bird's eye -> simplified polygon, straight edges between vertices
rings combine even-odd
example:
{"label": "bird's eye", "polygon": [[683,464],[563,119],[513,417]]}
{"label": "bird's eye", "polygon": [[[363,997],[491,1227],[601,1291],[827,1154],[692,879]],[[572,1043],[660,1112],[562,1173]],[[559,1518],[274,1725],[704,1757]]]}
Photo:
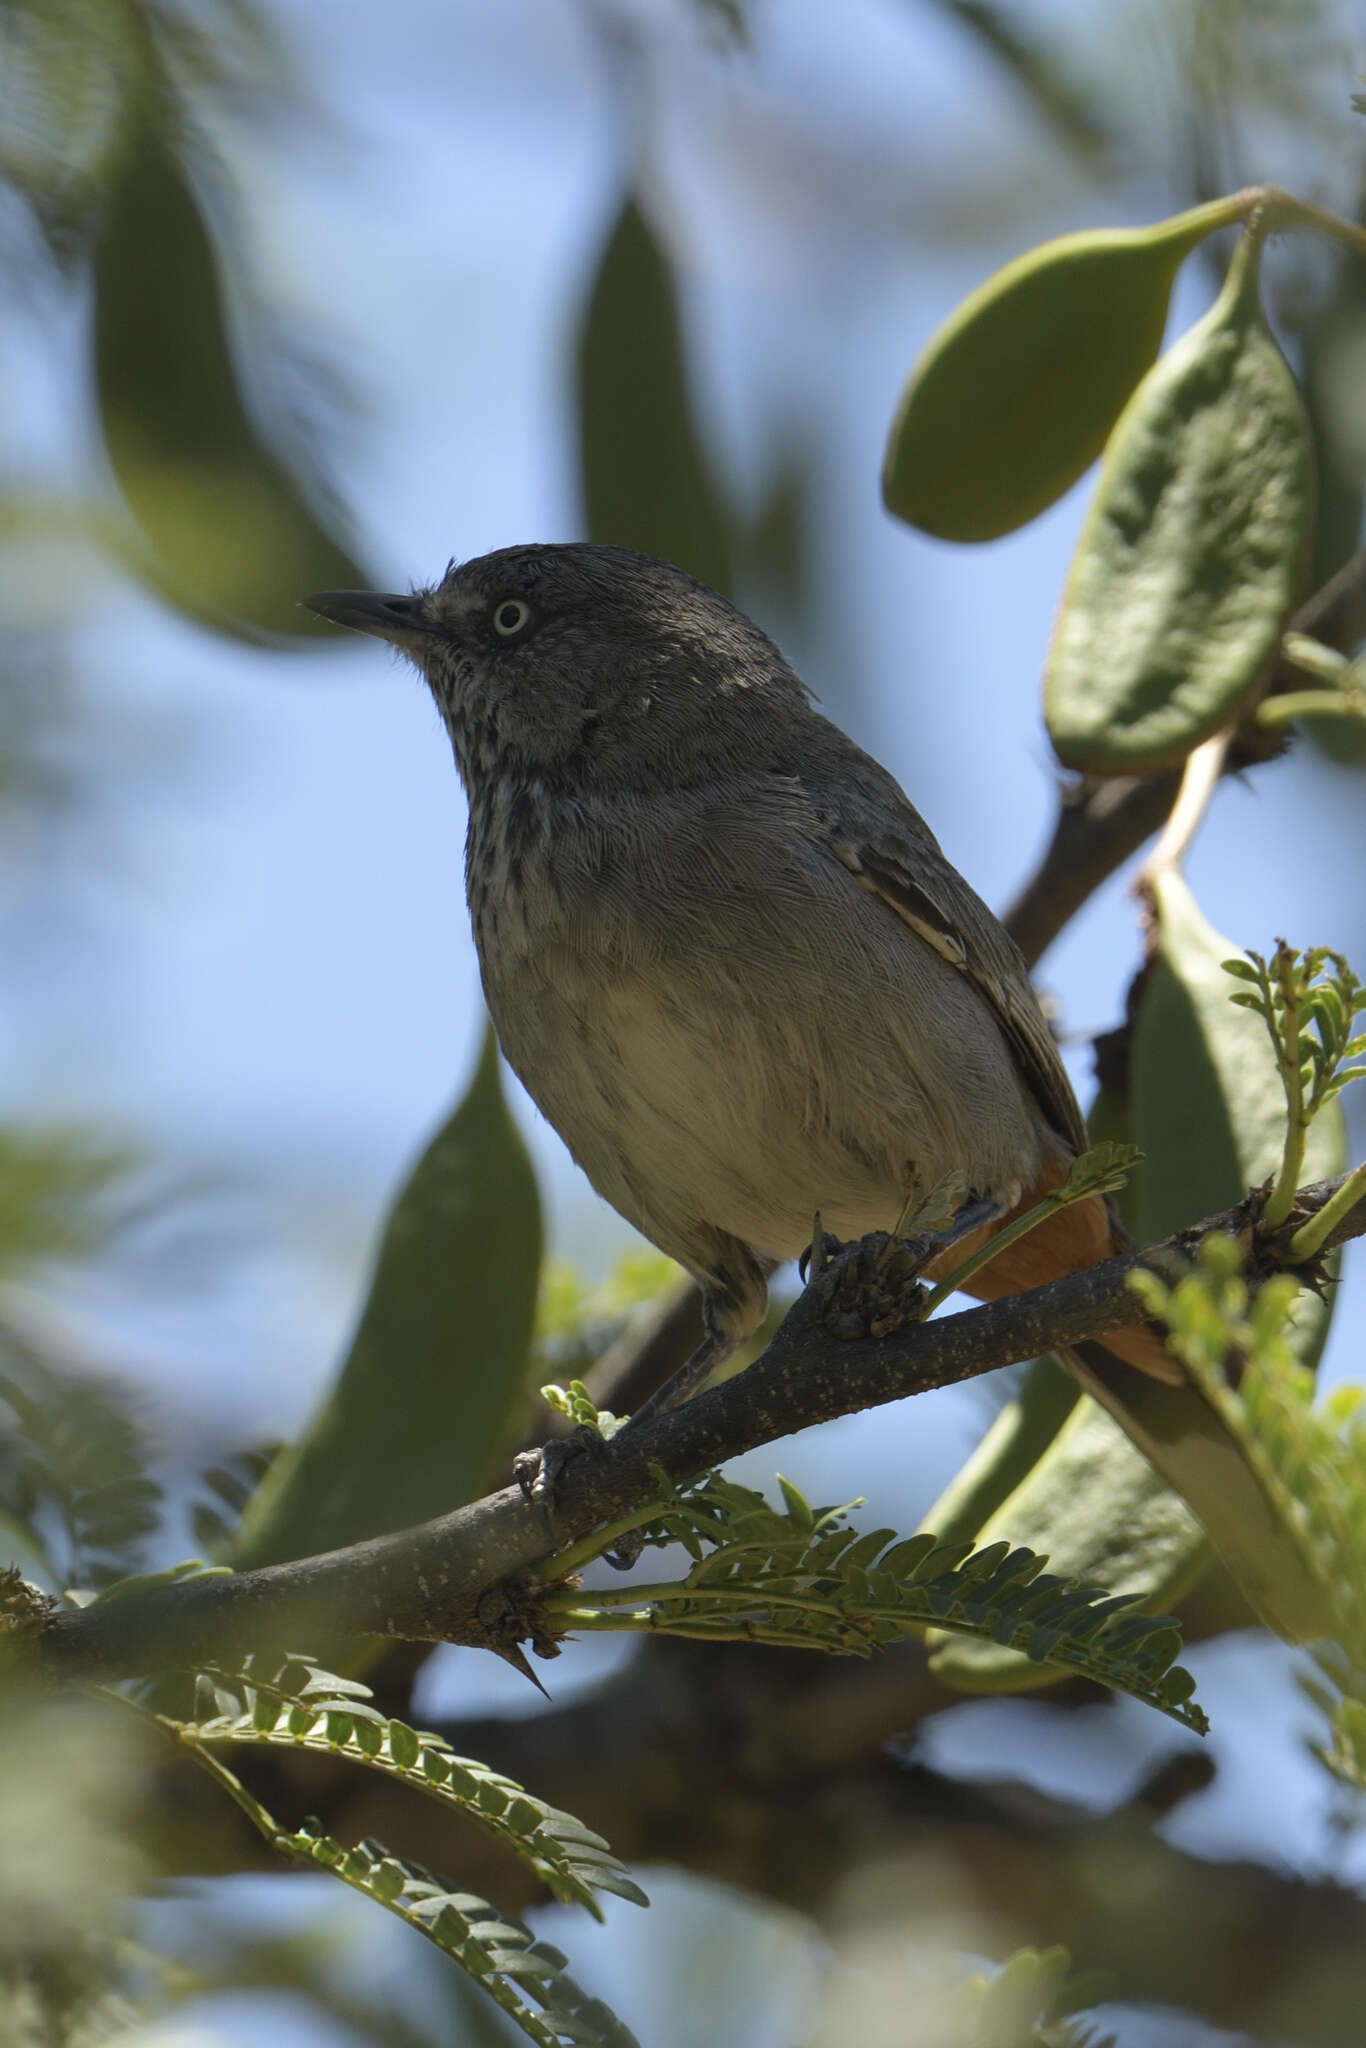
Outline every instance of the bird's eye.
{"label": "bird's eye", "polygon": [[519,599],[504,599],[493,607],[492,620],[495,632],[501,637],[506,639],[515,637],[525,630],[531,619],[530,607]]}

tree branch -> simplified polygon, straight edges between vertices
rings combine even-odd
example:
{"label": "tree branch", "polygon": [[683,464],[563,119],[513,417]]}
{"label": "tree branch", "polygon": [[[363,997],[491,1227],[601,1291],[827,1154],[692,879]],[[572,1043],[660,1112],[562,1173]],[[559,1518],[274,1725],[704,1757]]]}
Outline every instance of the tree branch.
{"label": "tree branch", "polygon": [[[232,1659],[251,1649],[290,1650],[321,1638],[359,1634],[463,1642],[505,1653],[537,1633],[534,1594],[505,1584],[555,1547],[578,1539],[649,1501],[658,1492],[657,1468],[681,1484],[725,1460],[794,1431],[1091,1339],[1140,1321],[1126,1278],[1135,1267],[1185,1253],[1210,1229],[1238,1230],[1248,1219],[1245,1203],[1153,1247],[954,1316],[910,1323],[883,1337],[836,1337],[827,1323],[830,1287],[818,1281],[798,1298],[760,1360],[728,1382],[567,1464],[557,1484],[553,1530],[543,1509],[512,1486],[412,1529],[295,1562],[138,1592],[79,1611],[61,1610],[10,1635],[12,1659],[50,1683],[105,1680]],[[1341,1184],[1341,1178],[1301,1191],[1296,1220],[1317,1212]],[[1365,1197],[1340,1223],[1328,1247],[1366,1232]]]}

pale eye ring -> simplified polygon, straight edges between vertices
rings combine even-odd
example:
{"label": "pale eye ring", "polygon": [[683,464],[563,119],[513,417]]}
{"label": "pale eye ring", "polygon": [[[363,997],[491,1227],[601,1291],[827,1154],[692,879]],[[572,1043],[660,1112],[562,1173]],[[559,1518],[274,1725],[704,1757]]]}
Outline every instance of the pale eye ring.
{"label": "pale eye ring", "polygon": [[495,632],[504,639],[511,639],[524,631],[531,619],[531,608],[520,599],[507,598],[495,603],[492,612],[492,621]]}

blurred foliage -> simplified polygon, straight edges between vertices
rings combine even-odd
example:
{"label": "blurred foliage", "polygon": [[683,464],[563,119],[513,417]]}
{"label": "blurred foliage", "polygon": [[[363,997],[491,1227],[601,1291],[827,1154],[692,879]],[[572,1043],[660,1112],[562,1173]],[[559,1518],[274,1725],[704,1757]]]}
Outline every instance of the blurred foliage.
{"label": "blurred foliage", "polygon": [[1120,2048],[1116,2036],[1099,2034],[1084,2016],[1099,1994],[1095,1979],[1072,1976],[1066,1949],[1018,1950],[993,1973],[960,1974],[908,1960],[890,1942],[860,1943],[852,1955],[839,1957],[825,1989],[822,2023],[810,2048],[840,2048],[855,2040],[865,2048],[897,2048],[906,2038],[903,2021],[908,2007],[916,2012],[914,2048]]}
{"label": "blurred foliage", "polygon": [[1282,1275],[1257,1288],[1249,1285],[1242,1248],[1229,1237],[1206,1236],[1185,1275],[1164,1281],[1146,1272],[1133,1277],[1147,1311],[1166,1323],[1172,1343],[1204,1393],[1241,1438],[1286,1534],[1318,1581],[1331,1619],[1325,1640],[1315,1647],[1316,1673],[1303,1674],[1304,1688],[1328,1720],[1328,1738],[1315,1740],[1313,1750],[1336,1776],[1358,1793],[1366,1793],[1366,1405],[1366,1389],[1345,1385],[1316,1401],[1313,1377],[1297,1360],[1291,1319],[1296,1297],[1295,1281]]}
{"label": "blurred foliage", "polygon": [[692,410],[676,292],[668,259],[637,198],[627,198],[608,239],[596,274],[578,346],[577,377],[585,524],[589,538],[633,547],[676,563],[728,595],[733,587],[727,513],[714,482]]}
{"label": "blurred foliage", "polygon": [[248,1506],[232,1550],[239,1569],[312,1553],[419,1522],[476,1498],[497,1480],[523,1406],[542,1247],[540,1203],[531,1163],[502,1091],[498,1047],[490,1028],[470,1090],[418,1160],[391,1211],[350,1350],[317,1415],[277,1458]]}
{"label": "blurred foliage", "polygon": [[103,1223],[96,1198],[108,1189],[127,1162],[111,1151],[97,1149],[84,1134],[49,1129],[34,1133],[0,1126],[0,1283],[43,1260],[90,1253],[102,1233]]}
{"label": "blurred foliage", "polygon": [[133,1395],[114,1379],[59,1366],[24,1344],[13,1332],[0,1328],[0,1530],[28,1571],[53,1593],[70,1588],[100,1588],[138,1568],[147,1541],[160,1522],[161,1489],[148,1470],[148,1454]]}
{"label": "blurred foliage", "polygon": [[[278,66],[278,54],[256,11],[237,0],[218,0],[205,14],[169,7],[136,8],[126,0],[7,0],[0,19],[5,64],[0,69],[0,165],[68,283],[84,283],[93,294],[87,393],[72,393],[73,406],[92,406],[126,510],[109,510],[97,485],[68,515],[70,532],[96,538],[155,593],[191,617],[235,637],[281,645],[325,631],[297,602],[309,587],[353,586],[367,579],[334,535],[337,507],[320,519],[318,477],[301,478],[301,445],[285,456],[288,422],[257,426],[263,378],[244,377],[242,336],[254,326],[256,351],[270,339],[259,296],[252,290],[244,235],[223,231],[233,212],[228,166],[210,150],[193,110],[196,99],[227,87],[237,62],[259,77]],[[204,205],[200,186],[212,188],[216,204]]]}

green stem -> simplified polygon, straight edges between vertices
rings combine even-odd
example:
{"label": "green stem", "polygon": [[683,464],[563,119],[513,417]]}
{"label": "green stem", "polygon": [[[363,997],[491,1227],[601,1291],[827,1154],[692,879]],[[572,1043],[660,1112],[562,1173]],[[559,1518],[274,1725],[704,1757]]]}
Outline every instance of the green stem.
{"label": "green stem", "polygon": [[[756,1616],[753,1620],[715,1620],[704,1617],[657,1620],[649,1615],[635,1616],[618,1612],[604,1613],[588,1608],[565,1617],[566,1625],[576,1632],[635,1632],[656,1631],[695,1640],[760,1642],[774,1645],[805,1648],[830,1654],[834,1646],[828,1633],[818,1634],[783,1628]],[[846,1624],[846,1633],[869,1649],[874,1646],[852,1622]],[[912,1627],[929,1625],[918,1621]]]}
{"label": "green stem", "polygon": [[202,1744],[193,1728],[170,1717],[159,1714],[114,1687],[92,1686],[85,1689],[90,1695],[119,1706],[143,1722],[159,1728],[192,1756],[195,1762],[217,1781],[272,1847],[281,1849],[282,1830],[267,1809],[248,1792],[235,1775]]}
{"label": "green stem", "polygon": [[1077,1200],[1088,1199],[1100,1190],[1090,1188],[1071,1196],[1063,1189],[1055,1191],[997,1232],[931,1290],[920,1308],[921,1319],[926,1319],[982,1268],[992,1262],[1004,1249],[1032,1231],[1058,1211]]}
{"label": "green stem", "polygon": [[588,1612],[668,1605],[684,1602],[691,1606],[709,1606],[732,1610],[739,1600],[768,1612],[788,1609],[818,1618],[839,1621],[842,1611],[834,1604],[800,1592],[770,1592],[761,1581],[751,1580],[739,1586],[733,1583],[695,1586],[676,1580],[631,1588],[594,1590],[588,1597],[591,1606],[583,1606],[583,1594],[551,1594],[541,1603],[544,1610],[559,1619]]}
{"label": "green stem", "polygon": [[1190,229],[1193,244],[1195,237],[1210,234],[1222,228],[1246,221],[1267,204],[1275,188],[1252,186],[1221,198],[1205,202],[1175,217]]}
{"label": "green stem", "polygon": [[1366,692],[1307,690],[1278,694],[1263,701],[1256,709],[1255,722],[1263,728],[1275,729],[1301,717],[1312,716],[1366,717]]}
{"label": "green stem", "polygon": [[1302,1225],[1291,1238],[1287,1250],[1292,1261],[1303,1262],[1315,1256],[1340,1221],[1366,1194],[1366,1162],[1354,1170],[1325,1205]]}
{"label": "green stem", "polygon": [[658,1518],[668,1503],[666,1498],[660,1497],[622,1517],[597,1529],[579,1541],[536,1561],[529,1571],[540,1581],[561,1579],[575,1573],[601,1556],[623,1535]]}
{"label": "green stem", "polygon": [[1265,1227],[1277,1230],[1288,1218],[1300,1184],[1309,1120],[1305,1110],[1301,1070],[1300,1029],[1300,1007],[1296,988],[1293,958],[1282,944],[1276,955],[1276,968],[1283,1005],[1282,1030],[1277,1048],[1287,1109],[1287,1125],[1283,1156],[1276,1183],[1267,1201],[1261,1219]]}
{"label": "green stem", "polygon": [[1326,210],[1275,187],[1266,187],[1262,195],[1268,214],[1270,227],[1275,230],[1294,225],[1316,228],[1333,236],[1361,255],[1366,256],[1366,230]]}
{"label": "green stem", "polygon": [[243,1812],[267,1842],[281,1854],[292,1855],[296,1853],[288,1847],[283,1831],[268,1810],[252,1795],[231,1770],[191,1734],[182,1729],[177,1732],[180,1744],[209,1776],[213,1778]]}

